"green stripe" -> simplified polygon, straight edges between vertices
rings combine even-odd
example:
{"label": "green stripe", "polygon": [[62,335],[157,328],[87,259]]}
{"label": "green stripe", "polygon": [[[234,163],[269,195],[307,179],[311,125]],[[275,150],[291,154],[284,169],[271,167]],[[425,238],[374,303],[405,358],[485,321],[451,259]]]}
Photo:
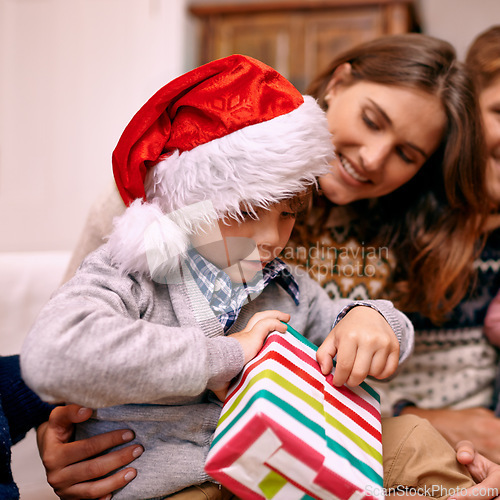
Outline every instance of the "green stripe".
{"label": "green stripe", "polygon": [[315,398],[306,393],[285,379],[280,375],[274,371],[268,368],[253,376],[249,381],[247,386],[245,387],[234,401],[228,410],[220,417],[219,424],[220,425],[232,414],[242,399],[251,388],[255,384],[262,379],[268,378],[272,380],[289,392],[301,399],[314,409],[320,413],[323,413],[323,404]]}
{"label": "green stripe", "polygon": [[315,351],[317,351],[318,347],[301,334],[291,327],[290,325],[286,324],[287,328],[287,331],[291,334],[298,340],[307,346]]}
{"label": "green stripe", "polygon": [[360,385],[360,387],[361,387],[371,396],[380,404],[380,396],[378,392],[374,389],[367,383],[366,382],[362,382]]}
{"label": "green stripe", "polygon": [[[287,323],[287,331],[291,334],[298,340],[315,351],[317,351],[318,347],[294,329],[289,325]],[[359,386],[367,392],[371,396],[380,404],[380,397],[379,393],[375,390],[366,382],[362,382]],[[334,365],[336,364],[334,359],[333,361]]]}
{"label": "green stripe", "polygon": [[[247,387],[241,392],[236,400],[235,400],[226,414],[222,416],[219,423],[223,422],[229,414],[232,414],[236,407],[252,386],[260,380],[264,378],[270,379],[285,390],[294,395],[301,400],[326,419],[327,423],[335,428],[349,439],[365,452],[382,465],[382,456],[380,452],[332,416],[325,413],[323,404],[311,395],[305,392],[271,369],[266,369],[254,376],[250,381]],[[236,420],[240,417],[235,417]]]}
{"label": "green stripe", "polygon": [[378,463],[383,464],[382,454],[357,435],[338,420],[334,418],[329,414],[325,414],[325,419],[328,424],[335,428],[355,443],[367,454],[374,458]]}
{"label": "green stripe", "polygon": [[258,398],[262,398],[266,399],[280,408],[302,424],[307,427],[320,436],[326,441],[328,447],[338,455],[348,460],[351,464],[354,467],[376,484],[382,486],[382,478],[379,474],[366,464],[351,454],[349,451],[326,435],[324,428],[311,420],[305,416],[295,408],[267,390],[259,390],[251,397],[246,405],[234,419],[230,423],[212,442],[212,448],[216,445]]}
{"label": "green stripe", "polygon": [[283,476],[273,470],[271,470],[262,481],[258,485],[259,489],[261,490],[264,495],[266,499],[271,499],[289,482]]}

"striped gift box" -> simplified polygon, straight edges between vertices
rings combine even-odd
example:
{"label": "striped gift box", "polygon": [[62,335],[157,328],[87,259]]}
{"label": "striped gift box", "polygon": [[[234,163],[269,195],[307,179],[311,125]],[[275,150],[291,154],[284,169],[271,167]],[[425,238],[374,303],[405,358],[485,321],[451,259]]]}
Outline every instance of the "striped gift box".
{"label": "striped gift box", "polygon": [[332,386],[332,375],[323,376],[316,360],[317,347],[289,326],[285,334],[271,333],[260,352],[245,368],[228,393],[207,459],[205,469],[208,474],[242,499],[271,499],[275,500],[316,499],[340,499],[383,498],[383,478],[380,409],[379,395],[366,382],[355,388]]}

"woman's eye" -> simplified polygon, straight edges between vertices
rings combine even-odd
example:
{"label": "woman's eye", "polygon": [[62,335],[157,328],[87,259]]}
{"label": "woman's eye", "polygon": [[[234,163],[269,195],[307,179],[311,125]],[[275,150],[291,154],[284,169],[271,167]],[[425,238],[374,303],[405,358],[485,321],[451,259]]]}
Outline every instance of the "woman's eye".
{"label": "woman's eye", "polygon": [[405,154],[404,150],[402,148],[398,148],[397,151],[397,152],[400,157],[404,162],[409,164],[414,163],[414,160]]}
{"label": "woman's eye", "polygon": [[363,121],[367,126],[369,128],[376,131],[380,130],[380,128],[375,121],[374,121],[369,117],[367,113],[363,112],[362,115],[362,119]]}
{"label": "woman's eye", "polygon": [[297,216],[298,215],[294,212],[287,212],[283,211],[285,212],[281,212],[281,217],[284,218],[296,218]]}

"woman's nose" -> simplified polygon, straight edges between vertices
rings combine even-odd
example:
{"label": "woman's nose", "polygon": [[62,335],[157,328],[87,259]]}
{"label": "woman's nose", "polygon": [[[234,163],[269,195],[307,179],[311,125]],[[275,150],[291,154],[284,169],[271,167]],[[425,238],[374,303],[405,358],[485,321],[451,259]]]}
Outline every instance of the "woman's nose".
{"label": "woman's nose", "polygon": [[377,143],[375,144],[362,146],[360,150],[361,166],[367,171],[373,171],[380,170],[384,165],[389,155],[390,151],[390,144],[383,144]]}

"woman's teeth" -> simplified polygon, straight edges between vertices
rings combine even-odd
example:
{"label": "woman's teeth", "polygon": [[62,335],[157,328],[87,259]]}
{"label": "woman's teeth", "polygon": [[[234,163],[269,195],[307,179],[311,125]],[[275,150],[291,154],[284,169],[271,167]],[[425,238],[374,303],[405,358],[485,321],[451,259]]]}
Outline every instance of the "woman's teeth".
{"label": "woman's teeth", "polygon": [[348,160],[343,157],[340,157],[340,160],[344,168],[349,175],[355,179],[361,182],[369,182],[369,179],[366,178],[358,174],[351,165],[348,161]]}

